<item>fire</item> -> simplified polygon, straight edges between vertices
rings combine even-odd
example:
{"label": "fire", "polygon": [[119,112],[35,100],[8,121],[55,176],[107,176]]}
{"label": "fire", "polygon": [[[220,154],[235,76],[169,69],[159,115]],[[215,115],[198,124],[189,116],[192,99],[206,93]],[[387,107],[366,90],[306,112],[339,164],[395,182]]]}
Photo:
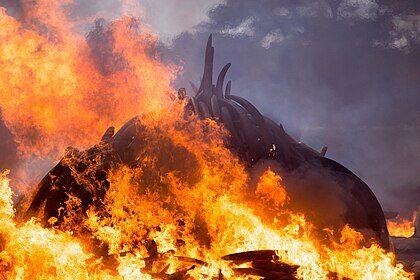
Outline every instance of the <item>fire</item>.
{"label": "fire", "polygon": [[408,238],[413,236],[415,232],[415,225],[414,227],[417,212],[414,212],[411,219],[406,219],[400,216],[396,217],[395,221],[389,220],[387,220],[387,224],[388,230],[391,236],[398,237],[404,237]]}
{"label": "fire", "polygon": [[287,193],[285,189],[282,185],[282,178],[277,174],[270,169],[268,169],[260,178],[255,193],[265,199],[273,202],[277,207],[282,206],[288,199]]}
{"label": "fire", "polygon": [[165,95],[160,93],[171,91],[170,83],[174,76],[176,69],[162,64],[153,53],[157,40],[140,21],[125,17],[105,27],[98,22],[95,30],[88,35],[88,39],[74,31],[77,27],[77,22],[69,19],[67,7],[72,1],[60,1],[40,0],[38,1],[22,1],[24,20],[18,21],[7,14],[4,8],[0,8],[0,105],[3,120],[14,135],[20,151],[24,156],[56,157],[61,154],[67,146],[87,147],[93,145],[104,131],[111,125],[119,125],[140,112],[144,113],[159,112],[163,107]]}
{"label": "fire", "polygon": [[[202,259],[202,265],[190,269],[187,275],[195,279],[210,279],[219,275],[220,270],[226,278],[243,278],[235,275],[233,266],[220,257],[231,253],[270,249],[275,250],[279,261],[289,264],[299,265],[296,276],[302,279],[329,279],[332,273],[352,279],[412,279],[412,275],[404,271],[402,265],[394,265],[395,258],[392,253],[387,253],[377,245],[366,248],[359,245],[363,238],[361,234],[348,227],[342,228],[339,242],[333,242],[327,246],[316,240],[311,233],[311,224],[306,221],[303,215],[290,213],[287,224],[282,224],[275,221],[271,224],[264,223],[264,218],[256,215],[254,210],[247,201],[240,201],[232,188],[225,193],[219,193],[211,180],[209,184],[198,183],[188,191],[175,196],[174,201],[163,201],[161,193],[147,192],[141,195],[133,189],[140,186],[132,179],[141,171],[124,168],[118,168],[112,176],[110,189],[105,202],[107,217],[92,209],[82,223],[83,230],[70,218],[65,222],[72,225],[73,232],[61,230],[57,228],[45,229],[34,219],[19,224],[15,219],[11,200],[12,194],[6,174],[1,177],[0,201],[2,249],[1,256],[1,270],[6,279],[64,279],[69,274],[78,279],[120,279],[152,279],[166,267],[166,273],[175,273],[186,265],[176,256],[186,256],[190,259]],[[145,272],[147,259],[151,257],[150,240],[155,243],[156,253],[160,256],[162,263],[157,263]],[[107,251],[103,257],[99,256],[94,244],[106,244]],[[182,183],[172,181],[175,194]],[[200,216],[202,227],[208,227],[204,230],[197,227],[197,215]],[[179,207],[179,212],[174,211],[174,207]],[[91,232],[91,236],[86,237],[86,232]],[[179,219],[183,219],[184,223],[180,224]],[[194,198],[201,203],[194,203]],[[250,267],[245,263],[242,267]],[[169,180],[175,180],[169,175]]]}
{"label": "fire", "polygon": [[[195,116],[184,116],[184,104],[170,99],[170,84],[177,70],[164,64],[152,53],[157,41],[139,21],[126,17],[107,25],[97,22],[96,28],[86,38],[75,33],[78,22],[69,20],[67,8],[72,1],[42,1],[24,1],[24,19],[21,23],[0,10],[0,105],[5,123],[15,136],[23,155],[47,156],[60,154],[67,144],[83,148],[94,144],[110,125],[119,125],[136,114],[143,139],[136,151],[135,164],[131,166],[116,164],[106,171],[107,188],[104,195],[84,212],[81,198],[68,193],[68,199],[59,212],[63,215],[49,220],[51,227],[43,227],[38,219],[22,220],[13,208],[11,182],[6,172],[0,175],[0,273],[3,279],[258,279],[256,265],[282,266],[290,276],[302,279],[328,279],[332,277],[356,279],[412,279],[413,275],[404,271],[402,265],[395,263],[395,256],[376,245],[362,247],[363,235],[347,226],[338,233],[327,229],[325,239],[319,239],[313,232],[315,227],[301,214],[287,210],[288,197],[280,175],[269,169],[265,170],[254,190],[250,189],[247,168],[226,146],[227,131],[213,120],[202,120]],[[92,174],[103,168],[101,156],[85,163],[86,167],[82,172],[75,167],[84,160],[83,152],[73,151],[80,157],[69,155],[64,160],[78,182],[94,195],[105,190]],[[251,261],[254,254],[269,258],[259,262]],[[101,143],[95,148],[106,152],[107,144]],[[246,261],[234,258],[246,251]]]}
{"label": "fire", "polygon": [[86,261],[90,258],[88,254],[83,251],[83,247],[76,240],[66,233],[57,233],[52,230],[42,228],[35,220],[31,220],[19,226],[14,219],[14,213],[12,201],[12,194],[6,174],[2,174],[0,178],[0,198],[1,212],[0,217],[2,226],[0,232],[2,238],[0,258],[2,279],[36,279],[40,277],[56,277],[56,279],[62,279],[70,274],[82,279],[88,266]]}

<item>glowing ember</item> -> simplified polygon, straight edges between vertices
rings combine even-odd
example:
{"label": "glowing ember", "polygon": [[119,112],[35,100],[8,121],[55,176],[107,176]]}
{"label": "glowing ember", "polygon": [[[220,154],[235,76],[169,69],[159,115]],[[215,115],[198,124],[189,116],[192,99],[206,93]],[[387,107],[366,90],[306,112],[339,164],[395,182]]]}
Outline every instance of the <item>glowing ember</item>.
{"label": "glowing ember", "polygon": [[387,220],[387,225],[390,236],[399,237],[404,237],[408,238],[413,236],[415,232],[415,226],[414,226],[417,213],[415,212],[414,212],[411,219],[406,219],[399,216],[396,217],[395,220]]}

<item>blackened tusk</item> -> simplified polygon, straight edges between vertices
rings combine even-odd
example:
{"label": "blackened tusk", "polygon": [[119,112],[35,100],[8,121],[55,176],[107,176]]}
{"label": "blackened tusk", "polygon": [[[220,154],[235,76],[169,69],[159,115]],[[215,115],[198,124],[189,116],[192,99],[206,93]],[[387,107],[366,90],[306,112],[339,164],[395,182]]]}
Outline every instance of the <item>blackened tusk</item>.
{"label": "blackened tusk", "polygon": [[221,115],[222,121],[226,127],[230,132],[232,137],[236,143],[241,144],[240,139],[235,128],[231,115],[228,108],[226,107],[221,107]]}
{"label": "blackened tusk", "polygon": [[328,149],[327,146],[324,146],[321,148],[320,155],[324,157],[325,156]]}
{"label": "blackened tusk", "polygon": [[197,102],[195,97],[191,97],[190,99],[193,106],[194,112],[198,115],[200,112],[199,108],[197,104]]}
{"label": "blackened tusk", "polygon": [[210,96],[206,96],[212,94],[212,86],[213,80],[212,82],[213,74],[213,65],[214,53],[214,49],[212,46],[212,35],[210,35],[208,39],[206,48],[205,57],[204,71],[203,76],[200,87],[198,91],[202,94],[210,99]]}
{"label": "blackened tusk", "polygon": [[227,260],[232,261],[239,260],[243,261],[264,260],[271,260],[277,258],[276,251],[274,250],[257,250],[255,251],[249,251],[237,253],[226,255],[222,257],[222,260]]}
{"label": "blackened tusk", "polygon": [[106,142],[108,141],[113,137],[115,129],[112,125],[111,127],[108,128],[104,134],[101,139],[101,141],[105,141]]}
{"label": "blackened tusk", "polygon": [[203,102],[201,101],[200,100],[199,105],[200,110],[205,118],[210,118],[211,116],[208,106]]}
{"label": "blackened tusk", "polygon": [[224,97],[223,96],[223,86],[225,77],[227,72],[231,65],[231,63],[229,63],[225,65],[221,71],[218,77],[216,87],[216,95],[220,98]]}
{"label": "blackened tusk", "polygon": [[250,113],[253,117],[258,125],[262,125],[264,122],[264,118],[261,114],[250,102],[243,98],[238,96],[232,95],[230,95],[226,97],[226,98],[230,99],[236,102],[246,109],[246,111]]}
{"label": "blackened tusk", "polygon": [[217,96],[213,95],[211,99],[211,106],[213,114],[214,117],[219,118],[221,117],[221,114],[219,105]]}
{"label": "blackened tusk", "polygon": [[225,96],[227,96],[231,94],[231,81],[229,80],[226,86],[225,92]]}

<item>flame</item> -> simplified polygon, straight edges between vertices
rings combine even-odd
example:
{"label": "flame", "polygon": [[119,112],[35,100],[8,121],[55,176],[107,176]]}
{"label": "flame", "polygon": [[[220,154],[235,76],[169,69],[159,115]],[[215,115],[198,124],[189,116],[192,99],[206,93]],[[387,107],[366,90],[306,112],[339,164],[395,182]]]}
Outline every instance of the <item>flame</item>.
{"label": "flame", "polygon": [[[289,213],[287,224],[278,223],[266,224],[247,201],[238,201],[233,188],[219,194],[213,183],[224,183],[218,180],[203,184],[206,180],[201,181],[186,192],[180,193],[170,200],[163,201],[163,194],[150,191],[142,194],[134,190],[142,186],[132,178],[141,175],[141,171],[120,167],[113,171],[109,192],[105,199],[107,217],[92,208],[83,222],[83,230],[73,223],[74,232],[64,231],[58,228],[44,229],[34,218],[22,224],[15,222],[12,204],[12,194],[6,174],[2,174],[0,188],[1,248],[0,258],[2,266],[0,272],[8,279],[64,279],[71,274],[77,279],[153,279],[153,274],[144,272],[150,252],[147,248],[148,240],[154,240],[157,249],[164,263],[151,268],[156,273],[168,265],[167,273],[179,271],[185,264],[179,261],[175,256],[187,256],[192,259],[201,259],[205,264],[189,271],[188,275],[195,279],[210,279],[217,276],[220,270],[228,279],[243,279],[236,276],[231,265],[219,258],[230,253],[256,250],[275,249],[280,262],[299,265],[296,276],[300,279],[329,279],[332,273],[351,279],[413,279],[413,275],[405,272],[400,264],[394,265],[395,257],[392,253],[387,253],[375,244],[367,248],[360,245],[363,238],[362,234],[347,226],[341,230],[339,242],[333,242],[327,246],[314,238],[311,232],[312,226],[302,214]],[[103,260],[95,251],[93,239],[100,240],[99,244],[106,244],[107,251]],[[183,183],[168,175],[175,195]],[[88,238],[82,234],[86,229],[93,235]],[[197,224],[198,215],[201,220],[201,228]],[[75,221],[70,219],[65,222],[71,224]],[[112,260],[117,264],[107,266]],[[180,209],[177,213],[174,208]]]}
{"label": "flame", "polygon": [[286,191],[282,183],[282,179],[279,175],[274,172],[269,168],[260,178],[255,193],[264,199],[268,200],[274,203],[276,207],[283,206],[285,202],[289,199]]}
{"label": "flame", "polygon": [[[144,142],[138,154],[136,166],[114,165],[106,174],[109,185],[100,206],[93,206],[83,212],[80,198],[71,195],[61,211],[65,215],[61,224],[56,216],[49,220],[51,227],[45,229],[35,217],[26,222],[18,219],[13,208],[12,193],[7,172],[0,175],[0,275],[2,279],[160,279],[172,274],[173,279],[220,279],[221,275],[227,279],[260,279],[238,273],[238,269],[252,268],[252,262],[234,263],[222,257],[229,254],[259,250],[272,250],[276,253],[271,262],[297,266],[294,276],[303,279],[328,279],[332,277],[358,279],[413,279],[413,275],[404,271],[402,265],[395,263],[395,256],[374,244],[369,247],[362,247],[362,234],[347,226],[338,233],[326,229],[327,240],[319,240],[313,232],[315,227],[301,214],[287,210],[288,197],[280,175],[269,169],[261,176],[255,190],[248,188],[249,178],[246,167],[225,145],[227,131],[212,120],[201,120],[194,116],[184,116],[184,104],[172,101],[167,93],[173,91],[169,84],[177,71],[174,67],[164,65],[152,52],[158,40],[137,20],[125,17],[105,26],[98,22],[95,31],[86,38],[75,33],[77,22],[70,20],[66,9],[72,1],[23,1],[24,20],[20,23],[0,9],[0,105],[5,123],[13,133],[23,155],[47,156],[58,154],[69,144],[82,148],[94,144],[109,125],[118,125],[135,115],[139,115]],[[71,169],[76,180],[89,189],[100,192],[100,186],[91,174],[102,166],[101,158],[86,163],[87,167],[83,172],[75,168],[78,159],[70,156],[64,161]]]}
{"label": "flame", "polygon": [[400,216],[397,216],[395,220],[387,220],[387,224],[388,230],[390,235],[396,237],[404,237],[408,238],[414,236],[415,230],[415,220],[418,212],[414,212],[411,219],[406,219]]}
{"label": "flame", "polygon": [[[171,91],[170,84],[177,69],[162,64],[152,51],[156,46],[157,38],[139,21],[125,16],[106,27],[99,26],[96,33],[90,34],[90,42],[83,36],[74,31],[78,23],[69,19],[67,8],[73,1],[62,1],[38,0],[39,1],[22,1],[25,19],[21,22],[7,15],[5,8],[0,8],[0,105],[3,120],[14,136],[22,155],[44,157],[57,156],[63,153],[65,147],[69,145],[83,148],[93,145],[110,125],[122,125],[126,120],[139,113],[158,113],[166,102],[164,94],[155,94]],[[109,42],[109,49],[92,50],[95,46],[95,40],[101,40],[100,36],[106,36]],[[104,54],[112,58],[105,59]],[[102,30],[104,34],[96,34]]]}

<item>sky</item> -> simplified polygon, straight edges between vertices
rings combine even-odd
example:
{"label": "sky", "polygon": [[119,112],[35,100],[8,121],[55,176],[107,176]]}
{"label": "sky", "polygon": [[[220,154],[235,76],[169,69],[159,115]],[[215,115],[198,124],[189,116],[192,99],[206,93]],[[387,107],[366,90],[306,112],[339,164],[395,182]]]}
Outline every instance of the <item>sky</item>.
{"label": "sky", "polygon": [[[282,124],[295,139],[303,142],[318,150],[324,145],[328,147],[327,156],[338,161],[359,175],[373,190],[386,210],[402,211],[414,208],[420,200],[420,2],[415,0],[258,0],[132,0],[129,5],[122,5],[116,0],[77,0],[74,14],[80,17],[102,16],[111,21],[123,10],[143,19],[161,38],[162,57],[183,67],[182,71],[174,83],[174,87],[188,87],[189,81],[199,83],[202,71],[204,47],[209,34],[214,34],[215,66],[218,70],[227,62],[233,63],[227,78],[232,80],[232,93],[249,99],[263,113]],[[0,146],[4,151],[13,146],[7,135],[7,130],[0,124]],[[8,12],[18,17],[20,8],[16,1],[0,0],[0,5],[8,7]],[[2,154],[5,158],[13,156]]]}
{"label": "sky", "polygon": [[211,10],[207,20],[189,31],[175,37],[171,47],[184,63],[184,73],[178,80],[178,86],[186,85],[188,79],[198,83],[205,40],[210,33],[214,34],[216,68],[221,69],[224,63],[231,62],[230,76],[233,94],[245,97],[264,113],[283,125],[296,140],[302,141],[318,150],[325,144],[328,148],[327,156],[338,161],[353,171],[369,184],[383,205],[385,209],[402,211],[415,208],[420,202],[420,19],[420,3],[416,1],[335,0],[327,1],[258,1],[228,0]]}

